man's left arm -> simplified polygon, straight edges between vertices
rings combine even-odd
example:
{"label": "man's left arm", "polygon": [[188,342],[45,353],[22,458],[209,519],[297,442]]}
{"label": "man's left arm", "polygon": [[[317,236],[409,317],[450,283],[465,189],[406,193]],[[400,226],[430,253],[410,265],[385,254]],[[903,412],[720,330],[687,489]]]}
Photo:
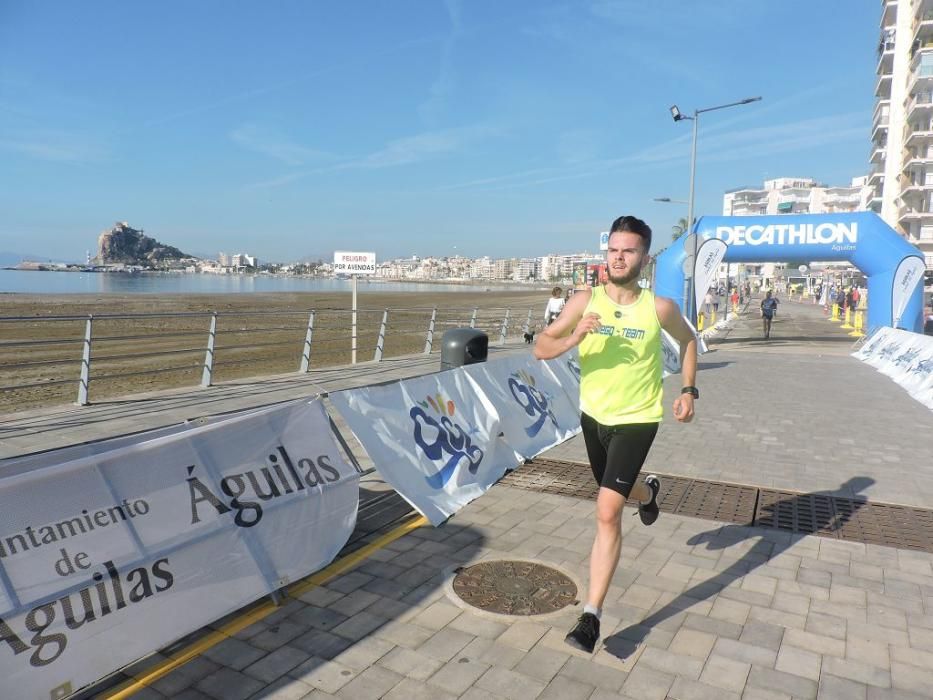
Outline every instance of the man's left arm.
{"label": "man's left arm", "polygon": [[[662,328],[670,334],[680,345],[682,384],[684,388],[695,388],[697,365],[697,339],[692,329],[681,315],[679,307],[670,299],[662,297],[656,297],[656,310]],[[675,399],[673,409],[675,418],[680,422],[690,422],[694,415],[694,395],[690,393],[682,393]]]}

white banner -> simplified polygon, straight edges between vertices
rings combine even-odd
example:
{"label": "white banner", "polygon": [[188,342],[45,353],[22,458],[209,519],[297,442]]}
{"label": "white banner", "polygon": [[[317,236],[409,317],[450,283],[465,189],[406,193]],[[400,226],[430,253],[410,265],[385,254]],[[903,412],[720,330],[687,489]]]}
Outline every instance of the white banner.
{"label": "white banner", "polygon": [[320,401],[250,413],[52,466],[44,455],[39,466],[0,478],[0,698],[60,698],[329,563],[345,544],[356,522],[359,474],[342,460]]}
{"label": "white banner", "polygon": [[535,456],[575,435],[581,429],[578,405],[572,402],[546,363],[537,361],[530,354],[507,357],[463,367],[464,373],[474,385],[476,393],[484,396],[495,408],[500,418],[500,430],[506,443],[513,449],[517,463]]}
{"label": "white banner", "polygon": [[[579,397],[581,370],[580,368],[578,348],[573,349],[556,358],[541,362],[546,365],[566,394],[570,402],[575,408],[579,407]],[[579,414],[576,419],[579,423]]]}
{"label": "white banner", "polygon": [[888,327],[883,327],[874,333],[853,355],[890,377],[907,391],[916,400],[933,409],[933,337]]}
{"label": "white banner", "polygon": [[461,368],[381,386],[364,387],[332,393],[330,399],[365,449],[385,480],[434,525],[442,523],[460,508],[481,495],[510,469],[516,466],[515,452],[500,438],[501,427],[497,410],[482,393],[478,393]]}
{"label": "white banner", "polygon": [[896,269],[892,283],[892,315],[893,321],[892,325],[896,328],[900,322],[910,298],[919,283],[921,284],[926,267],[924,259],[918,256],[911,256],[903,259]]}
{"label": "white banner", "polygon": [[724,258],[728,245],[723,241],[716,238],[705,239],[699,247],[694,264],[694,279],[695,309],[699,310],[703,309],[703,303],[705,296],[717,274],[718,268]]}

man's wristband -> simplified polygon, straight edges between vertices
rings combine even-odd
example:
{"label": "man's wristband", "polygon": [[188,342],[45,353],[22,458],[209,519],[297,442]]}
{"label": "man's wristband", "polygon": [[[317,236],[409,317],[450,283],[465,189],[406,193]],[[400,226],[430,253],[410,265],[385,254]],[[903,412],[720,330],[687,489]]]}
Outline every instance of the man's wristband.
{"label": "man's wristband", "polygon": [[688,394],[692,395],[694,399],[699,399],[699,393],[698,389],[694,386],[687,386],[682,388],[681,394]]}

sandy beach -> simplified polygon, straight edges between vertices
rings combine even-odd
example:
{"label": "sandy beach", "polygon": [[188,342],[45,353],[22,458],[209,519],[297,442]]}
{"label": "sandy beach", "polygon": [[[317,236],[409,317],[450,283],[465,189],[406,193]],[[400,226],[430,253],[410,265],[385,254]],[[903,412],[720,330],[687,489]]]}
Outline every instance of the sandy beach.
{"label": "sandy beach", "polygon": [[[347,292],[177,295],[82,295],[0,294],[0,414],[76,401],[86,321],[92,315],[91,402],[147,391],[200,383],[212,313],[218,314],[213,382],[298,371],[310,313],[315,311],[311,359],[312,368],[350,363],[351,297]],[[546,293],[524,291],[485,291],[476,287],[462,292],[412,293],[361,290],[358,299],[358,361],[372,361],[384,309],[390,309],[383,356],[390,357],[422,351],[433,308],[438,307],[433,348],[439,349],[441,336],[446,328],[469,325],[473,308],[478,308],[476,326],[489,333],[491,342],[497,342],[506,307],[510,309],[509,337],[519,336],[531,309],[533,325],[538,322],[547,299]]]}

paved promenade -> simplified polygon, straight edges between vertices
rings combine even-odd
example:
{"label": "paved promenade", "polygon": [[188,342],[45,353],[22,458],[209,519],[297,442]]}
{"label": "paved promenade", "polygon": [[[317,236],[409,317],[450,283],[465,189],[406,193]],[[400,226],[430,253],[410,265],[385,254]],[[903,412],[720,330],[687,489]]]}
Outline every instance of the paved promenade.
{"label": "paved promenade", "polygon": [[[646,700],[835,698],[841,700],[921,699],[933,697],[933,555],[812,536],[800,536],[665,514],[649,529],[626,512],[622,559],[603,614],[603,641],[593,656],[573,651],[561,641],[583,603],[545,618],[504,618],[481,613],[457,603],[447,589],[453,569],[486,559],[532,559],[563,570],[584,587],[592,528],[592,502],[498,485],[439,528],[419,527],[378,546],[356,567],[304,592],[137,692],[133,698],[240,699],[361,699],[620,698]],[[664,473],[843,495],[842,484],[858,482],[867,498],[933,508],[933,478],[928,475],[933,446],[933,415],[888,379],[848,356],[852,342],[815,307],[784,303],[770,341],[756,339],[757,319],[742,320],[701,359],[697,421],[688,427],[665,421],[647,465]],[[384,366],[298,379],[291,377],[159,396],[97,407],[48,410],[2,422],[0,445],[7,456],[112,434],[134,421],[139,429],[320,391],[393,378]],[[434,370],[437,357],[398,361],[398,377]],[[573,439],[544,456],[581,461],[582,444]],[[681,378],[668,378],[668,400]]]}

